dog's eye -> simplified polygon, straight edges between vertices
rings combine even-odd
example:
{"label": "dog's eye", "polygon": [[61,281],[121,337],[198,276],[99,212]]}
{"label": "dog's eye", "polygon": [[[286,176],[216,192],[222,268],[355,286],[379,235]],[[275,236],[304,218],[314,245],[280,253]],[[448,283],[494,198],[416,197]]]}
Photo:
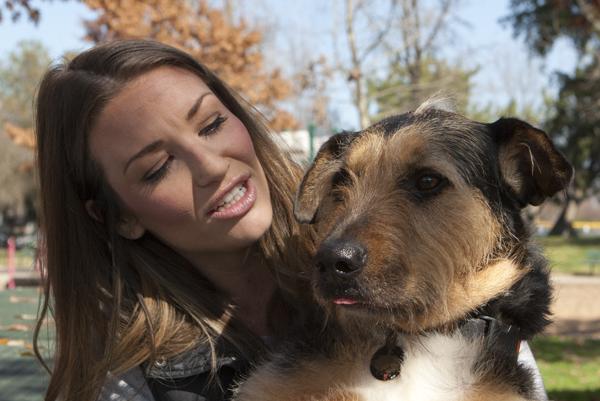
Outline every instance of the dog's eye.
{"label": "dog's eye", "polygon": [[416,188],[420,191],[426,192],[435,190],[441,186],[444,182],[443,178],[439,175],[430,173],[426,173],[418,177],[416,184]]}

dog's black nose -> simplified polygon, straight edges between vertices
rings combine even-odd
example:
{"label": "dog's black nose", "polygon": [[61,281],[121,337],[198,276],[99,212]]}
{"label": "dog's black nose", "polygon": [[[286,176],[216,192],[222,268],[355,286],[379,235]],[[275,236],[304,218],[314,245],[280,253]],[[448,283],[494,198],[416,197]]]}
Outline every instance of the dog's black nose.
{"label": "dog's black nose", "polygon": [[321,273],[332,273],[343,278],[349,278],[355,276],[364,268],[367,257],[367,252],[359,243],[343,240],[329,241],[322,244],[316,255],[316,265]]}

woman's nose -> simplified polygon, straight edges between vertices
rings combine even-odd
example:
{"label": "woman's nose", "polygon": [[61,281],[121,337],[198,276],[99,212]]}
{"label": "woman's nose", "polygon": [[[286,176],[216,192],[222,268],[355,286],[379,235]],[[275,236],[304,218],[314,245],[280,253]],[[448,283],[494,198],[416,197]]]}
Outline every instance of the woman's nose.
{"label": "woman's nose", "polygon": [[205,187],[221,181],[226,175],[230,165],[230,160],[219,152],[210,148],[196,145],[190,152],[189,161],[189,166],[195,186]]}

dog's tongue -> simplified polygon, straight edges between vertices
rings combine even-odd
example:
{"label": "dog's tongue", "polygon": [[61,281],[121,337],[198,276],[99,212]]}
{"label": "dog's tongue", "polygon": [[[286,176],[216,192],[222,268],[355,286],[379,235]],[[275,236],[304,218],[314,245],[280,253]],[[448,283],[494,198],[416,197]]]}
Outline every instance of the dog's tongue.
{"label": "dog's tongue", "polygon": [[355,300],[347,298],[338,298],[334,300],[333,303],[337,305],[353,305],[357,303]]}

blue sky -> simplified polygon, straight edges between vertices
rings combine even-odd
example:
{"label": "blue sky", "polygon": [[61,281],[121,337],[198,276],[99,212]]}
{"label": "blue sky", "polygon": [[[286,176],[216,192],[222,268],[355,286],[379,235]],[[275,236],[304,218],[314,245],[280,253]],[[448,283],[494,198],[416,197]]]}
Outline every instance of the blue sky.
{"label": "blue sky", "polygon": [[39,5],[42,15],[41,20],[37,27],[25,20],[13,24],[7,17],[0,25],[0,57],[4,56],[15,47],[18,42],[25,39],[33,39],[42,41],[50,51],[52,58],[58,58],[66,51],[82,49],[88,46],[82,39],[84,32],[81,21],[86,17],[93,15],[83,4],[72,1],[54,1],[50,2],[33,2]]}
{"label": "blue sky", "polygon": [[[475,79],[474,101],[480,104],[494,103],[500,105],[505,104],[511,96],[523,102],[541,104],[544,89],[552,93],[551,74],[554,70],[571,71],[576,57],[566,42],[560,42],[550,54],[544,69],[542,60],[531,55],[521,41],[513,39],[510,27],[502,27],[498,20],[508,12],[508,0],[464,0],[459,16],[468,26],[456,25],[454,40],[447,53],[449,58],[462,61],[465,66],[479,65],[480,69]],[[40,2],[42,18],[38,26],[24,21],[15,24],[7,20],[0,24],[0,58],[4,58],[22,39],[38,39],[48,47],[53,58],[58,59],[65,51],[80,50],[90,46],[82,40],[84,32],[81,21],[93,15],[83,4],[73,1]],[[243,8],[277,29],[287,27],[307,33],[306,38],[319,46],[319,36],[327,33],[332,22],[332,17],[325,14],[329,8],[319,1],[307,0],[295,3],[278,0],[246,0],[240,3]],[[349,93],[338,87],[333,97],[339,100],[338,112],[345,124],[351,126],[355,124],[356,114],[351,106]],[[260,3],[263,7],[257,13],[253,6]]]}

